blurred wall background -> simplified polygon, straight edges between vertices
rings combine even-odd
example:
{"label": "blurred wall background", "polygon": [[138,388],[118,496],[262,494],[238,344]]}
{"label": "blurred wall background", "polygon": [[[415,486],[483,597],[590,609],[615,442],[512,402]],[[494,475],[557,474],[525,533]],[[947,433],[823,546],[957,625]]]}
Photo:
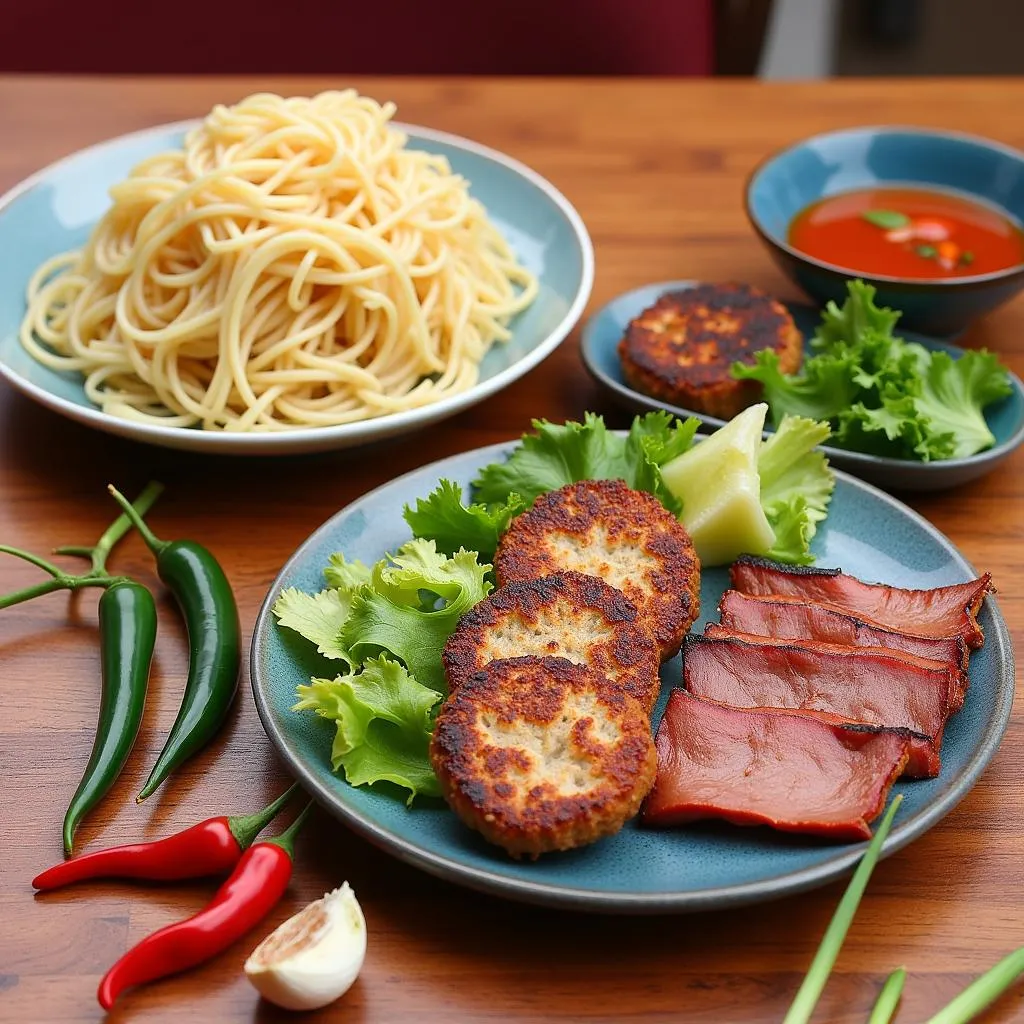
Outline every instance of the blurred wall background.
{"label": "blurred wall background", "polygon": [[146,0],[96,0],[91,5],[61,0],[0,0],[0,72],[83,73],[345,73],[451,74],[760,75],[770,79],[816,79],[837,75],[1024,74],[1024,0],[486,0],[373,0],[290,0],[280,9],[247,0],[177,0],[169,8]]}
{"label": "blurred wall background", "polygon": [[896,76],[905,75],[1004,75],[1024,73],[1024,3],[1019,0],[774,0],[759,68],[761,76],[771,79],[810,79],[837,75]]}

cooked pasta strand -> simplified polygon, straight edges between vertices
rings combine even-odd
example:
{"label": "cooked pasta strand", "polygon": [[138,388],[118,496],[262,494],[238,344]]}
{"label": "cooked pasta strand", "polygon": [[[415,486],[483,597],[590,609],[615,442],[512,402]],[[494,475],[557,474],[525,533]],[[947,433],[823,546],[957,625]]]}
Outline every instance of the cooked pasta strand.
{"label": "cooked pasta strand", "polygon": [[273,431],[347,423],[430,404],[476,384],[480,362],[492,344],[509,339],[508,321],[536,298],[537,280],[517,260],[504,238],[443,157],[406,148],[406,136],[388,124],[396,109],[348,90],[295,99],[258,93],[231,107],[218,105],[186,138],[182,150],[148,158],[111,189],[112,204],[82,250],[52,257],[32,275],[21,343],[41,364],[84,374],[86,395],[110,415],[151,423],[229,431]]}

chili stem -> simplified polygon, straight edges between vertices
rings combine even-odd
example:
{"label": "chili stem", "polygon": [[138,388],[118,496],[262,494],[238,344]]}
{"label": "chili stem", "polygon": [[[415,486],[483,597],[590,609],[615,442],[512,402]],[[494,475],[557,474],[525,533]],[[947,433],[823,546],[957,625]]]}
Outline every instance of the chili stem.
{"label": "chili stem", "polygon": [[108,485],[108,491],[123,509],[125,515],[139,532],[146,544],[154,554],[158,554],[166,547],[168,542],[163,541],[156,537],[133,506],[113,485]]}
{"label": "chili stem", "polygon": [[132,514],[124,513],[106,529],[94,547],[69,545],[56,548],[54,553],[87,557],[91,559],[91,567],[88,573],[79,576],[66,573],[48,560],[25,550],[7,545],[0,545],[0,553],[6,553],[30,563],[48,573],[53,579],[0,596],[0,609],[63,589],[74,590],[90,586],[108,586],[116,580],[107,573],[106,560],[115,545],[150,508],[162,492],[162,485],[151,481],[140,495],[133,506],[129,505]]}
{"label": "chili stem", "polygon": [[927,1022],[927,1024],[966,1024],[1004,993],[1024,971],[1024,946],[1010,954],[988,971],[977,979]]}
{"label": "chili stem", "polygon": [[900,999],[906,978],[906,968],[900,967],[889,975],[873,1008],[868,1024],[890,1024]]}
{"label": "chili stem", "polygon": [[297,835],[315,805],[312,799],[286,830],[276,837],[266,840],[267,843],[279,846],[288,854],[289,858],[294,858],[294,843]]}
{"label": "chili stem", "polygon": [[276,816],[299,788],[298,783],[294,783],[287,791],[262,810],[249,815],[241,815],[233,816],[228,819],[228,825],[239,846],[243,850],[248,848],[256,837]]}
{"label": "chili stem", "polygon": [[[113,548],[130,529],[137,524],[134,517],[125,512],[106,529],[91,552],[92,562],[92,574],[104,573],[107,558]],[[163,484],[151,480],[132,504],[132,508],[139,521],[149,510],[163,491]]]}
{"label": "chili stem", "polygon": [[902,795],[897,795],[893,800],[857,868],[835,912],[807,974],[782,1024],[808,1024],[834,965],[890,828],[896,812],[902,802]]}
{"label": "chili stem", "polygon": [[65,576],[64,572],[58,567],[45,559],[30,552],[14,547],[0,544],[0,553],[5,553],[21,559],[30,563],[43,570],[53,577],[59,579]]}
{"label": "chili stem", "polygon": [[[89,575],[101,575],[106,572],[106,561],[113,548],[135,524],[126,513],[122,513],[104,532],[94,546],[78,545],[65,545],[54,549],[54,553],[89,558],[92,563]],[[146,514],[163,491],[163,485],[152,480],[132,504],[135,511],[140,518]]]}
{"label": "chili stem", "polygon": [[84,545],[64,545],[53,549],[53,554],[79,556],[88,558],[92,557],[94,548]]}
{"label": "chili stem", "polygon": [[106,587],[126,578],[122,577],[100,576],[66,576],[62,574],[60,577],[39,583],[5,595],[0,596],[0,609],[4,609],[13,605],[50,593],[65,589],[72,591],[92,586]]}

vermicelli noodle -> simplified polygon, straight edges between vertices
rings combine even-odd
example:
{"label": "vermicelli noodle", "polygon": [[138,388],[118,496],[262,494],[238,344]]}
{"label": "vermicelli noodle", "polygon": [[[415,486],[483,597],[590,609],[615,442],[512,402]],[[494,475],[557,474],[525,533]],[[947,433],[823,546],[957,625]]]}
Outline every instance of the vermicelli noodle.
{"label": "vermicelli noodle", "polygon": [[20,340],[35,358],[54,369],[80,371],[88,398],[112,415],[167,425],[238,431],[265,431],[340,424],[421,406],[471,387],[478,379],[480,361],[494,342],[509,338],[508,321],[534,299],[538,282],[516,259],[508,244],[443,157],[406,148],[404,135],[388,123],[395,110],[349,90],[299,99],[257,94],[232,107],[218,106],[186,137],[182,150],[151,157],[110,190],[113,203],[82,250],[53,257],[32,277]]}

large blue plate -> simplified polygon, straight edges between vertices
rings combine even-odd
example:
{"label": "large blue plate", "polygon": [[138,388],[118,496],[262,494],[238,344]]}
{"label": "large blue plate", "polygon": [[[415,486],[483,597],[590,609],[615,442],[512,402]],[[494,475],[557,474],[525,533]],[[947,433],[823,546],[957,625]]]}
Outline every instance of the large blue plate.
{"label": "large blue plate", "polygon": [[[986,422],[996,439],[995,447],[966,458],[929,462],[885,458],[823,445],[832,464],[880,486],[895,490],[922,491],[943,489],[963,484],[990,471],[1024,442],[1024,385],[1016,375],[1011,373],[1012,394],[985,409]],[[694,287],[696,281],[684,280],[649,284],[619,295],[596,312],[587,321],[582,331],[581,357],[589,373],[624,405],[634,410],[664,409],[680,416],[697,416],[707,427],[718,429],[725,421],[715,417],[669,404],[632,389],[623,376],[617,346],[629,322],[666,292]],[[798,328],[807,340],[812,336],[821,316],[817,310],[805,304],[786,303]],[[929,349],[945,351],[957,359],[964,351],[949,343],[901,330],[900,335]]]}
{"label": "large blue plate", "polygon": [[[545,856],[536,862],[516,862],[466,828],[441,802],[424,801],[409,809],[393,792],[352,787],[329,770],[333,724],[310,714],[291,712],[296,686],[313,674],[334,676],[338,665],[320,658],[307,642],[277,627],[269,607],[284,586],[313,591],[322,588],[322,568],[334,550],[370,563],[407,540],[410,534],[401,516],[403,505],[427,494],[443,476],[467,486],[480,467],[502,457],[510,445],[496,445],[455,456],[414,471],[364,496],[326,522],[297,550],[272,585],[256,623],[251,654],[252,687],[264,728],[290,769],[323,806],[375,844],[417,867],[461,884],[518,899],[582,909],[639,913],[703,909],[763,900],[811,888],[843,875],[863,852],[863,844],[833,845],[759,829],[710,824],[669,831],[647,831],[630,822],[619,834],[588,848]],[[910,509],[873,487],[840,473],[829,517],[814,539],[818,565],[837,566],[860,577],[907,587],[926,588],[970,579],[977,575],[946,537]],[[933,780],[898,783],[905,799],[883,853],[898,850],[939,821],[969,791],[997,749],[1011,711],[1014,683],[1013,657],[1009,633],[995,601],[989,597],[980,616],[987,642],[971,659],[969,697],[945,732],[942,775]],[[714,569],[703,574],[701,601],[705,613],[695,629],[712,616],[727,582],[727,569]],[[659,720],[669,689],[680,681],[679,657],[662,667],[663,694],[654,719]]]}
{"label": "large blue plate", "polygon": [[344,448],[365,444],[418,429],[463,410],[502,389],[541,362],[567,336],[586,306],[593,282],[593,249],[583,221],[563,195],[537,173],[503,154],[450,134],[407,125],[396,125],[408,134],[410,148],[427,150],[447,157],[454,171],[469,179],[471,190],[512,245],[522,263],[540,278],[537,300],[513,321],[510,341],[493,346],[481,365],[480,380],[473,388],[429,406],[344,425],[268,433],[233,434],[137,423],[107,415],[87,400],[79,375],[54,371],[35,362],[20,345],[17,332],[25,311],[25,288],[35,268],[52,255],[81,246],[109,204],[108,190],[145,157],[180,146],[185,133],[195,122],[181,122],[126,135],[83,150],[40,171],[0,199],[0,374],[31,398],[72,419],[115,434],[167,447],[242,455],[280,454]]}

